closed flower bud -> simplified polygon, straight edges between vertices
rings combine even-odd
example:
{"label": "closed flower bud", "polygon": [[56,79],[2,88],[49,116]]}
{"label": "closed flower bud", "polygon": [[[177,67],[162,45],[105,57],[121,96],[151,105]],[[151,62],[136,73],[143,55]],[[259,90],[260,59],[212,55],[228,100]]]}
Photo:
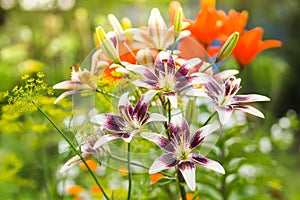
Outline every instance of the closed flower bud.
{"label": "closed flower bud", "polygon": [[96,29],[96,34],[100,42],[100,46],[103,52],[109,60],[116,63],[120,63],[121,62],[119,58],[118,51],[118,40],[116,34],[113,32],[109,32],[107,35],[104,30],[101,26],[98,26]]}
{"label": "closed flower bud", "polygon": [[237,32],[235,32],[231,34],[225,43],[222,47],[218,54],[216,58],[216,62],[219,62],[223,60],[230,55],[233,51],[237,43],[239,38],[239,33]]}
{"label": "closed flower bud", "polygon": [[178,36],[182,29],[183,12],[183,11],[181,7],[177,7],[179,8],[176,11],[175,19],[174,21],[174,25],[175,37],[179,37]]}

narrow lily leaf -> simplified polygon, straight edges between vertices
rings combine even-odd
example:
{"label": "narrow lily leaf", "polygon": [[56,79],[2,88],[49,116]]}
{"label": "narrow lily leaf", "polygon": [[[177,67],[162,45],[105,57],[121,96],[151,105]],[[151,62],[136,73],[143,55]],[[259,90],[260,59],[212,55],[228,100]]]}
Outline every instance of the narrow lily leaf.
{"label": "narrow lily leaf", "polygon": [[184,178],[185,182],[186,182],[188,187],[193,191],[194,191],[196,187],[195,174],[195,165],[193,163],[189,162],[181,162],[183,163],[179,164],[179,169]]}

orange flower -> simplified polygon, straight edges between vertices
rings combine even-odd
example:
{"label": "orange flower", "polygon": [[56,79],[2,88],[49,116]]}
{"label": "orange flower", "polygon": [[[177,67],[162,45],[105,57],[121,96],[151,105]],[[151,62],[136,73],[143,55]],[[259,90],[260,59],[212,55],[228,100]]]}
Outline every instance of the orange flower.
{"label": "orange flower", "polygon": [[[92,171],[95,171],[97,169],[98,165],[96,161],[92,160],[86,160],[86,162],[89,167]],[[85,164],[83,162],[80,164],[83,170],[87,171],[88,170]]]}
{"label": "orange flower", "polygon": [[93,194],[102,194],[102,192],[98,185],[93,185],[91,188],[92,195]]}
{"label": "orange flower", "polygon": [[226,35],[227,37],[233,33],[233,32],[237,32],[242,33],[247,23],[248,19],[248,13],[247,11],[237,12],[236,10],[232,9],[230,10],[229,11],[226,20],[224,20],[224,24],[222,28],[222,33]]}
{"label": "orange flower", "polygon": [[151,174],[150,177],[150,183],[153,184],[157,182],[163,178],[164,176],[160,173],[154,173],[156,174]]}
{"label": "orange flower", "polygon": [[[194,194],[193,193],[190,193],[186,194],[186,196],[187,200],[192,200],[194,198]],[[196,200],[200,200],[200,198],[198,197],[196,197]]]}
{"label": "orange flower", "polygon": [[250,63],[255,57],[257,54],[266,49],[270,48],[279,47],[281,46],[281,42],[277,40],[270,40],[262,41],[263,29],[259,27],[258,27],[248,31],[245,31],[241,34],[240,35],[239,40],[233,52],[233,56],[240,66],[244,67]]}
{"label": "orange flower", "polygon": [[71,185],[68,189],[67,187],[67,193],[70,195],[77,195],[82,192],[83,188],[81,186],[77,185],[73,185],[72,187]]}
{"label": "orange flower", "polygon": [[191,31],[192,35],[196,36],[203,44],[204,42],[204,46],[207,46],[220,35],[224,21],[226,17],[226,14],[222,11],[217,11],[214,6],[215,6],[215,1],[213,0],[201,0],[202,10],[198,13],[195,21],[194,22],[190,21],[190,26],[186,29]]}

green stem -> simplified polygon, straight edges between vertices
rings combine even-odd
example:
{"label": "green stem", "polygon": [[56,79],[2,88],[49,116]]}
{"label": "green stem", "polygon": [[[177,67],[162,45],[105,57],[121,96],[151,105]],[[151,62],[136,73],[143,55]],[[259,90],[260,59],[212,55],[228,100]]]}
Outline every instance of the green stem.
{"label": "green stem", "polygon": [[109,96],[115,98],[119,98],[119,97],[115,95],[104,91],[99,89],[96,89],[96,93],[97,92],[101,94]]}
{"label": "green stem", "polygon": [[204,126],[208,124],[208,123],[217,112],[216,110],[205,122],[203,125]]}
{"label": "green stem", "polygon": [[177,173],[178,181],[180,192],[180,193],[182,200],[187,200],[186,196],[186,192],[185,187],[181,184],[185,182],[183,177],[179,169],[177,167]]}
{"label": "green stem", "polygon": [[[126,163],[128,162],[127,160],[122,158],[111,155],[110,154],[110,158],[112,158],[112,159]],[[147,167],[141,164],[137,163],[131,161],[130,164],[131,165],[143,168],[144,169],[150,170],[149,169],[149,167]],[[170,178],[174,177],[170,175],[169,174],[162,171],[160,172],[158,172],[169,178]]]}
{"label": "green stem", "polygon": [[168,122],[170,125],[171,115],[171,104],[169,98],[167,104],[168,102]]}
{"label": "green stem", "polygon": [[128,150],[127,154],[128,170],[128,191],[127,200],[130,200],[131,194],[132,179],[131,174],[131,170],[130,155],[130,143],[128,143]]}
{"label": "green stem", "polygon": [[54,127],[60,134],[64,139],[70,146],[73,151],[79,156],[81,160],[87,168],[89,172],[104,196],[107,200],[109,200],[109,198],[102,187],[95,175],[90,168],[83,157],[82,157],[81,153],[78,152],[75,147],[68,138],[63,132],[56,124],[48,114],[37,104],[33,101],[32,102],[37,108],[46,118]]}

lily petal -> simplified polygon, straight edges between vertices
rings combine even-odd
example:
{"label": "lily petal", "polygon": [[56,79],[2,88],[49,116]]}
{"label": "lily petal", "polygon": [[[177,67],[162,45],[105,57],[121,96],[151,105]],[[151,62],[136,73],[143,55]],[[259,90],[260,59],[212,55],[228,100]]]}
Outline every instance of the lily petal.
{"label": "lily petal", "polygon": [[173,145],[168,139],[163,136],[163,135],[151,132],[143,132],[139,135],[144,138],[150,141],[155,143],[161,148],[167,151],[168,152],[174,152],[175,150]]}
{"label": "lily petal", "polygon": [[261,118],[264,118],[264,114],[257,109],[251,106],[247,105],[235,105],[234,108],[234,110],[239,110],[250,114]]}
{"label": "lily petal", "polygon": [[150,70],[144,66],[140,65],[127,65],[126,68],[130,71],[137,73],[141,75],[147,79],[157,82],[158,82],[158,77]]}
{"label": "lily petal", "polygon": [[179,77],[178,78],[182,76],[186,76],[191,69],[195,66],[199,64],[200,64],[201,60],[198,58],[194,58],[189,60],[181,66],[175,74],[175,77]]}
{"label": "lily petal", "polygon": [[204,126],[198,130],[196,132],[190,142],[190,148],[193,149],[197,147],[203,140],[204,138],[210,134],[215,131],[219,128],[219,125],[215,123],[213,124],[211,124]]}
{"label": "lily petal", "polygon": [[192,153],[192,158],[193,162],[198,164],[204,167],[215,171],[222,174],[225,174],[225,171],[223,167],[217,162],[209,159],[201,155],[196,153]]}
{"label": "lily petal", "polygon": [[121,133],[119,134],[111,134],[105,135],[99,138],[95,143],[93,147],[93,149],[96,149],[109,142],[110,141],[114,140],[115,139],[123,138],[122,136],[124,135]]}
{"label": "lily petal", "polygon": [[68,160],[60,169],[60,173],[62,173],[74,166],[81,162],[82,162],[82,161],[78,155],[77,155],[73,157]]}
{"label": "lily petal", "polygon": [[214,107],[217,112],[218,112],[219,118],[220,121],[223,126],[227,121],[228,121],[231,116],[233,111],[233,107],[230,105],[229,105],[225,107],[220,106],[219,104],[215,104]]}
{"label": "lily petal", "polygon": [[183,162],[178,166],[180,171],[183,176],[184,179],[187,184],[188,187],[193,191],[194,191],[196,187],[195,174],[195,165],[191,162]]}
{"label": "lily petal", "polygon": [[178,104],[177,99],[177,94],[175,93],[164,93],[164,96],[167,97],[171,104],[174,108],[177,108]]}
{"label": "lily petal", "polygon": [[72,91],[67,91],[63,93],[58,97],[56,99],[54,102],[54,104],[56,104],[61,100],[67,96],[82,92],[84,92],[84,90],[80,91],[81,90],[70,90]]}
{"label": "lily petal", "polygon": [[239,73],[239,71],[237,70],[226,70],[222,71],[214,75],[213,74],[213,78],[218,82],[221,82],[231,76],[233,76]]}
{"label": "lily petal", "polygon": [[175,166],[179,163],[179,159],[178,161],[176,154],[172,153],[168,153],[161,156],[154,161],[149,170],[149,174],[154,174],[163,170],[171,168]]}
{"label": "lily petal", "polygon": [[264,101],[270,101],[270,98],[267,97],[262,95],[254,94],[250,94],[246,95],[236,95],[233,97],[234,103],[247,103],[251,102]]}
{"label": "lily petal", "polygon": [[175,139],[178,143],[179,145],[181,142],[181,138],[179,137],[184,137],[186,143],[188,143],[190,138],[190,129],[188,124],[186,120],[181,116],[175,116],[171,119],[169,127],[170,131],[170,138],[174,140]]}
{"label": "lily petal", "polygon": [[124,118],[114,114],[100,114],[92,117],[90,121],[94,123],[96,123],[111,131],[118,132],[123,132],[125,127],[125,122]]}

